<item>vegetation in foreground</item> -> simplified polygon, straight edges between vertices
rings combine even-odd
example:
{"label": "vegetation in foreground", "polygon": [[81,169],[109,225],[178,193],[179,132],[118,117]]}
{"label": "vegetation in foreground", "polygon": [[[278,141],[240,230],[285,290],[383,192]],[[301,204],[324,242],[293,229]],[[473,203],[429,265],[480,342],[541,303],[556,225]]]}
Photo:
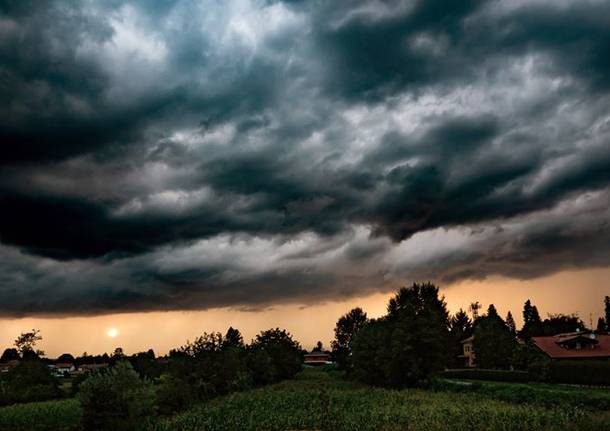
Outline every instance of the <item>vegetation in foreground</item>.
{"label": "vegetation in foreground", "polygon": [[[340,378],[336,372],[305,370],[295,379],[258,389],[230,394],[198,405],[176,416],[161,418],[152,423],[140,423],[140,429],[150,431],[296,430],[428,430],[593,430],[610,429],[610,418],[597,411],[593,413],[572,404],[574,397],[564,395],[571,392],[576,393],[586,390],[540,386],[536,397],[529,399],[512,398],[505,392],[515,385],[494,383],[484,387],[480,385],[462,389],[459,394],[444,388],[433,390],[416,389],[394,390],[372,387]],[[21,431],[80,430],[79,405],[73,400],[59,401],[12,406],[0,409],[0,428]],[[553,391],[553,403],[546,403],[545,390],[550,396]]]}

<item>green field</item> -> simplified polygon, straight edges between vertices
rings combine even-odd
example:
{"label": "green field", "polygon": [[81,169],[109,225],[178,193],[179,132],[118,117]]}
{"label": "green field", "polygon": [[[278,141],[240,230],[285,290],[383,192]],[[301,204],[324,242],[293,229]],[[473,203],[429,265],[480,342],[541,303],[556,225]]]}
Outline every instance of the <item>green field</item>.
{"label": "green field", "polygon": [[[157,419],[155,424],[145,428],[156,431],[175,430],[312,430],[316,429],[341,430],[504,430],[599,430],[610,429],[610,418],[603,408],[610,399],[609,391],[558,387],[554,386],[499,383],[485,383],[457,388],[440,386],[435,390],[410,389],[398,391],[374,388],[342,380],[335,373],[307,370],[296,379],[264,388],[229,395],[198,406],[174,417]],[[78,430],[79,408],[76,400],[65,400],[0,408],[0,430],[22,431],[61,430]],[[588,396],[585,403],[574,402]],[[535,395],[526,396],[529,391]]]}

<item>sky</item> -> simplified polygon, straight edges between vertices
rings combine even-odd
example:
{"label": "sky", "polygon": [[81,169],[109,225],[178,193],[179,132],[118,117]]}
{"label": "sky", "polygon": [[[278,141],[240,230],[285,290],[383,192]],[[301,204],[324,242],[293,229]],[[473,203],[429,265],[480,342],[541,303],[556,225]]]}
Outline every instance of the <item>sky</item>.
{"label": "sky", "polygon": [[[532,298],[542,313],[577,312],[585,322],[601,314],[603,296],[610,294],[610,20],[610,2],[597,0],[461,1],[422,0],[334,1],[261,0],[65,1],[0,0],[0,336],[0,348],[31,327],[41,328],[48,353],[110,351],[118,342],[127,352],[151,346],[163,352],[202,332],[236,326],[248,337],[267,327],[285,326],[308,347],[319,339],[329,342],[336,318],[358,304],[374,315],[382,314],[389,295],[399,286],[429,280],[439,284],[452,312],[476,299],[518,316],[524,299]],[[107,337],[108,328],[117,328],[117,337]]]}

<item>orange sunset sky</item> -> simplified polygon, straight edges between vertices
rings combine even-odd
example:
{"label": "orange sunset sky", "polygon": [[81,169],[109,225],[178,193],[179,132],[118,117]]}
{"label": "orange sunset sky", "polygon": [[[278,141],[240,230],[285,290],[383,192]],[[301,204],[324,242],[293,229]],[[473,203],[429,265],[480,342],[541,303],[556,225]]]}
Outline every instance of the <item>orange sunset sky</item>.
{"label": "orange sunset sky", "polygon": [[[383,315],[390,293],[380,293],[369,296],[308,306],[282,305],[259,311],[244,311],[222,308],[203,311],[112,314],[90,317],[0,319],[0,346],[8,347],[20,332],[34,328],[41,329],[44,339],[40,346],[50,358],[65,352],[77,354],[110,352],[120,345],[128,354],[152,348],[160,355],[205,331],[226,331],[229,325],[240,329],[246,340],[250,340],[258,331],[277,326],[288,329],[306,348],[311,348],[319,339],[328,347],[333,335],[333,329],[337,318],[354,306],[360,306],[372,317]],[[610,268],[562,272],[551,276],[525,281],[519,281],[496,277],[480,282],[462,282],[441,289],[452,313],[461,308],[466,309],[472,300],[479,300],[484,307],[493,302],[502,315],[511,310],[519,326],[521,322],[521,312],[524,301],[529,298],[537,305],[543,318],[549,313],[577,313],[588,326],[591,316],[594,325],[603,312],[603,296],[609,294]],[[114,339],[106,334],[110,328],[116,328],[118,333]]]}

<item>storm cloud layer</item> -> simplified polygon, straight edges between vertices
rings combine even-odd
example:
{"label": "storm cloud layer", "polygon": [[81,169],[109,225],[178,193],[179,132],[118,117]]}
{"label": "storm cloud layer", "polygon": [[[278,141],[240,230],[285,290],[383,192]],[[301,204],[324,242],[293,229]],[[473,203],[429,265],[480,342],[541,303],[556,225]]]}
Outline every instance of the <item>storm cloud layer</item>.
{"label": "storm cloud layer", "polygon": [[429,279],[444,283],[498,275],[528,279],[566,269],[609,266],[610,254],[610,3],[603,1],[388,1],[130,1],[44,2],[0,1],[0,314],[9,315],[187,309],[226,306],[257,307],[284,302],[309,303],[385,290],[407,281]]}

